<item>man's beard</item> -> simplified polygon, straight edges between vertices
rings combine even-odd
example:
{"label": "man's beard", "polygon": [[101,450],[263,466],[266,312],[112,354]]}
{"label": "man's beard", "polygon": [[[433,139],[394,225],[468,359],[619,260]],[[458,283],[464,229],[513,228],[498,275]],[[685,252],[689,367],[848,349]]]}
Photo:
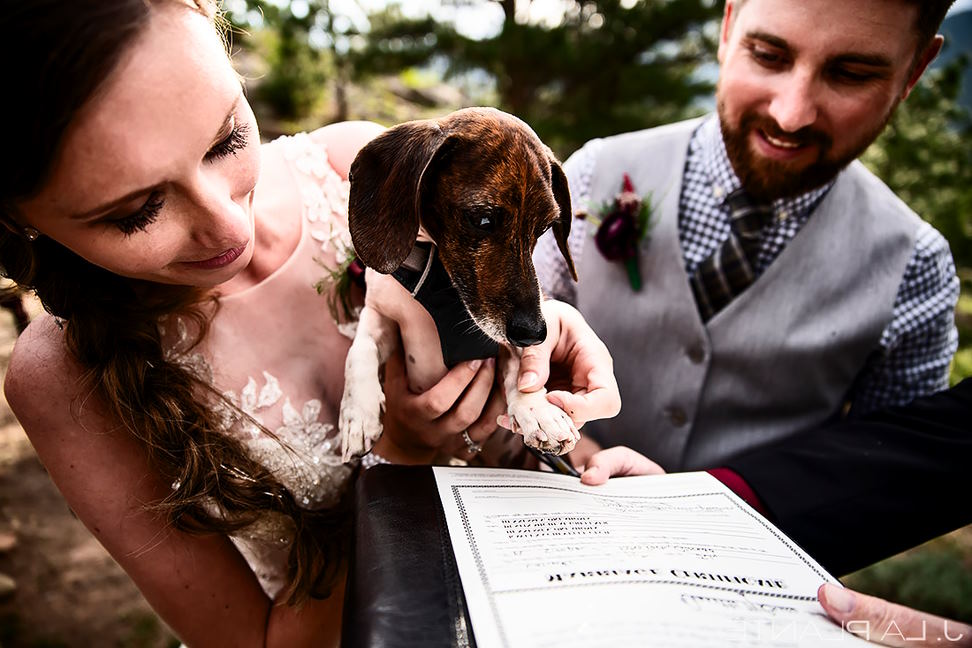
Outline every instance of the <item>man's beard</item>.
{"label": "man's beard", "polygon": [[[727,117],[724,103],[720,98],[718,108],[722,135],[730,162],[743,187],[754,200],[767,203],[777,199],[794,197],[822,186],[830,181],[851,162],[861,155],[883,130],[894,111],[893,107],[879,124],[872,131],[864,133],[841,155],[832,158],[833,141],[831,136],[807,126],[793,133],[786,133],[769,117],[763,117],[752,111],[743,112],[738,126],[733,125]],[[768,159],[755,153],[749,143],[750,135],[758,130],[770,136],[803,145],[816,145],[817,158],[808,164],[804,162],[792,163]]]}

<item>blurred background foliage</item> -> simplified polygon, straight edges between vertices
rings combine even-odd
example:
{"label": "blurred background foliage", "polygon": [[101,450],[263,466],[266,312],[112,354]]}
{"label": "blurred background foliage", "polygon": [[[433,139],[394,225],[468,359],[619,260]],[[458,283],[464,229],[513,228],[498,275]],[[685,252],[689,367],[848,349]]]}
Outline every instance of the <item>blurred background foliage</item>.
{"label": "blurred background foliage", "polygon": [[[376,90],[377,81],[402,100],[437,115],[456,107],[478,103],[494,105],[525,119],[558,154],[564,157],[590,138],[664,123],[701,112],[711,96],[719,4],[713,0],[640,1],[611,0],[543,2],[548,7],[539,18],[528,0],[441,1],[436,12],[420,14],[392,2],[369,9],[364,4],[318,0],[241,0],[227,3],[227,17],[235,28],[234,45],[262,60],[265,66],[252,78],[254,99],[269,111],[270,122],[282,130],[344,119],[372,119],[389,124],[401,114],[371,100],[361,101],[361,91]],[[489,21],[488,31],[475,21]]]}
{"label": "blurred background foliage", "polygon": [[956,315],[960,336],[960,348],[953,361],[952,382],[972,375],[972,145],[972,110],[957,101],[963,76],[969,68],[968,57],[963,55],[926,74],[906,101],[901,104],[885,132],[864,154],[862,161],[894,190],[898,196],[943,234],[949,242],[962,284],[963,289]]}
{"label": "blurred background foliage", "polygon": [[[436,116],[467,105],[493,105],[524,118],[563,159],[590,138],[652,126],[713,110],[712,92],[717,74],[715,53],[722,3],[715,0],[403,0],[399,3],[376,0],[226,0],[235,56],[266,138],[346,119],[366,119],[389,125],[411,119]],[[956,316],[960,331],[960,348],[953,365],[953,382],[972,374],[972,125],[972,85],[968,55],[972,48],[972,10],[950,15],[943,29],[950,42],[937,63],[900,107],[885,132],[863,157],[863,162],[949,240],[964,290]],[[927,610],[972,622],[972,528],[967,528],[844,579],[851,586]]]}

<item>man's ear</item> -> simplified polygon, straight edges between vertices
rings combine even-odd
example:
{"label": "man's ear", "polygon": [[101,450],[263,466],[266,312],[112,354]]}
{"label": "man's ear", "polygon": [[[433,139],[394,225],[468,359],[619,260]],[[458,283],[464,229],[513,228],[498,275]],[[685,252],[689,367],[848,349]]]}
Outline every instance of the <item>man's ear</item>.
{"label": "man's ear", "polygon": [[728,46],[728,42],[732,27],[733,20],[734,20],[738,11],[735,0],[726,0],[720,31],[720,35],[717,56],[719,63],[722,63],[725,55],[725,50]]}
{"label": "man's ear", "polygon": [[941,34],[937,34],[931,41],[917,59],[910,74],[907,82],[901,96],[902,101],[907,98],[928,66],[937,56],[940,52],[944,43],[944,38]]}

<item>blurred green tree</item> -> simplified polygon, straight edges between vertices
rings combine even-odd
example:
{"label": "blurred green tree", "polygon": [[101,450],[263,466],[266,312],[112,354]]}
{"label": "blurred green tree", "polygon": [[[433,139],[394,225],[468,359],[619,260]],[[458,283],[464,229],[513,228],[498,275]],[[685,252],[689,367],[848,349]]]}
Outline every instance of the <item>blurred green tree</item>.
{"label": "blurred green tree", "polygon": [[669,122],[701,109],[694,103],[711,92],[712,83],[697,74],[700,64],[713,62],[715,24],[722,7],[713,0],[580,0],[566,3],[562,19],[555,25],[534,24],[527,19],[530,0],[489,0],[502,7],[502,28],[494,35],[483,38],[466,37],[451,22],[440,22],[431,17],[407,19],[393,6],[371,17],[371,28],[364,47],[350,54],[356,76],[398,72],[410,67],[438,62],[444,66],[446,79],[473,71],[484,73],[495,86],[498,106],[526,120],[560,155],[566,155],[588,139]]}
{"label": "blurred green tree", "polygon": [[907,100],[900,105],[885,131],[862,157],[862,161],[894,190],[899,197],[943,234],[948,241],[962,282],[963,292],[956,315],[960,338],[960,346],[953,367],[953,383],[972,374],[972,146],[972,114],[957,102],[962,77],[969,61],[960,56],[945,67],[926,73]]}
{"label": "blurred green tree", "polygon": [[233,43],[255,53],[268,69],[255,83],[254,102],[265,104],[274,117],[285,122],[298,122],[318,111],[324,98],[330,94],[334,101],[328,121],[342,121],[349,117],[345,90],[349,81],[349,62],[346,55],[348,39],[357,34],[353,24],[345,15],[332,10],[330,0],[302,0],[295,2],[276,0],[240,0],[229,4],[224,16],[231,26]]}
{"label": "blurred green tree", "polygon": [[901,104],[884,132],[862,157],[862,161],[891,187],[903,201],[934,226],[948,239],[957,266],[966,272],[972,271],[972,146],[972,118],[969,111],[956,102],[962,76],[968,63],[963,57],[943,68],[928,72],[906,101]]}

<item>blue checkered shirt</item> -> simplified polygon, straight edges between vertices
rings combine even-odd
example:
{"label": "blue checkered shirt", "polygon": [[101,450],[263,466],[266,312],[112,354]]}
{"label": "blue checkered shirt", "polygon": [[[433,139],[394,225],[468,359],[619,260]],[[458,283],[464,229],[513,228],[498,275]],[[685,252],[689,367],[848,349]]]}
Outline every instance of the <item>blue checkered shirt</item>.
{"label": "blue checkered shirt", "polygon": [[[907,403],[917,397],[947,388],[949,364],[958,344],[954,315],[960,285],[946,239],[923,221],[896,296],[891,319],[867,365],[857,377],[850,397],[855,415],[883,407]],[[678,231],[686,272],[690,277],[700,263],[720,247],[730,234],[729,211],[724,198],[741,186],[727,155],[716,115],[707,118],[690,139],[679,204]],[[832,183],[796,197],[773,202],[774,219],[765,231],[754,269],[757,277],[767,268],[810,218],[815,207],[832,187]],[[540,238],[533,259],[546,295],[576,304],[576,290],[553,238],[548,234]],[[564,166],[570,186],[574,211],[590,211],[591,179],[602,142],[594,139],[570,157]],[[590,234],[585,220],[574,219],[568,243],[574,259],[579,259]]]}

